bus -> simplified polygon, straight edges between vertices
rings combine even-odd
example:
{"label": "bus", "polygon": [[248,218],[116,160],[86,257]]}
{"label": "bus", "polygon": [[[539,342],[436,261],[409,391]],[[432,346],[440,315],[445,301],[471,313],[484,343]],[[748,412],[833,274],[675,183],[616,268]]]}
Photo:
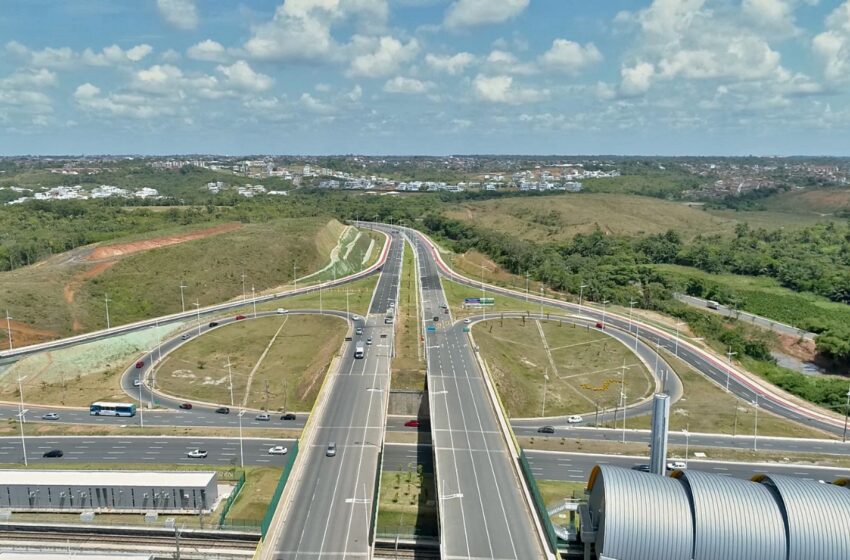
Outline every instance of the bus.
{"label": "bus", "polygon": [[90,415],[121,416],[133,417],[136,413],[136,405],[131,403],[96,402],[90,405]]}

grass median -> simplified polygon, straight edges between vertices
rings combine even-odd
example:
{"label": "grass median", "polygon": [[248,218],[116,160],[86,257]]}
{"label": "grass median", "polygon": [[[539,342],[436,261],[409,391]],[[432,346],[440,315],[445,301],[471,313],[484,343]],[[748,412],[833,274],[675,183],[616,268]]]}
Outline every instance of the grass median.
{"label": "grass median", "polygon": [[425,390],[426,377],[424,360],[420,352],[419,331],[419,302],[418,275],[416,270],[413,252],[409,245],[405,242],[401,277],[398,307],[395,318],[396,342],[396,353],[392,362],[392,389],[419,390]]}
{"label": "grass median", "polygon": [[436,491],[432,474],[426,474],[411,470],[406,471],[383,471],[380,484],[379,509],[376,532],[380,535],[421,536],[437,537],[437,526]]}

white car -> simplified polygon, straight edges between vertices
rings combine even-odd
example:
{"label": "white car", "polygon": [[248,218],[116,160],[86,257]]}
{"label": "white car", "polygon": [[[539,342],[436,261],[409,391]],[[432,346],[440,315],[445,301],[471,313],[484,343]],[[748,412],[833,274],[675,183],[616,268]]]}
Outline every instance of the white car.
{"label": "white car", "polygon": [[470,324],[471,322],[472,321],[468,318],[465,318],[464,320],[464,324]]}
{"label": "white car", "polygon": [[280,446],[274,446],[274,447],[269,448],[268,453],[274,455],[284,455],[286,454],[288,450],[286,447]]}
{"label": "white car", "polygon": [[59,414],[54,412],[49,412],[51,413],[47,413],[42,416],[42,419],[47,420],[58,420],[59,418]]}
{"label": "white car", "polygon": [[282,308],[277,308],[276,311],[277,314],[286,314],[288,311],[286,309]]}
{"label": "white car", "polygon": [[362,318],[358,315],[356,314],[351,318],[355,321],[358,321]]}
{"label": "white car", "polygon": [[133,382],[134,387],[139,387],[141,384],[141,380],[137,378],[138,379],[134,379]]}
{"label": "white car", "polygon": [[573,415],[568,417],[568,423],[572,424],[579,423],[583,422],[583,418],[581,416],[577,415]]}
{"label": "white car", "polygon": [[196,449],[195,449],[188,452],[187,455],[190,458],[205,458],[208,456],[208,452],[204,450]]}
{"label": "white car", "polygon": [[256,420],[261,421],[270,421],[271,417],[269,413],[265,412],[260,412],[255,418]]}
{"label": "white car", "polygon": [[679,470],[683,470],[687,468],[687,464],[685,462],[681,461],[673,461],[668,463],[667,462],[666,468],[667,466],[667,470],[673,470],[677,469]]}

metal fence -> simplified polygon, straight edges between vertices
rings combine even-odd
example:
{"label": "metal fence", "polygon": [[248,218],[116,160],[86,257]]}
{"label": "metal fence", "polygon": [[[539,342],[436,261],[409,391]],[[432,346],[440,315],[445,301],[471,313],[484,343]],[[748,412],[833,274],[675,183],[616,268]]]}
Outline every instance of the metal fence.
{"label": "metal fence", "polygon": [[219,526],[223,528],[227,516],[232,506],[245,483],[245,474],[243,470],[240,475],[233,490],[226,500],[222,509],[219,520]]}
{"label": "metal fence", "polygon": [[264,540],[270,526],[279,501],[284,490],[299,450],[299,442],[296,440],[291,447],[286,464],[273,494],[271,498],[264,517],[260,525],[262,537]]}
{"label": "metal fence", "polygon": [[552,552],[557,554],[558,548],[558,538],[554,529],[546,507],[527,459],[524,450],[521,449],[519,459],[522,472],[530,490],[536,511],[544,528],[549,546]]}
{"label": "metal fence", "polygon": [[372,502],[371,515],[369,542],[373,544],[376,532],[381,485],[382,472],[383,464],[382,460],[383,454],[383,449],[380,449],[378,455],[376,474],[374,485]]}

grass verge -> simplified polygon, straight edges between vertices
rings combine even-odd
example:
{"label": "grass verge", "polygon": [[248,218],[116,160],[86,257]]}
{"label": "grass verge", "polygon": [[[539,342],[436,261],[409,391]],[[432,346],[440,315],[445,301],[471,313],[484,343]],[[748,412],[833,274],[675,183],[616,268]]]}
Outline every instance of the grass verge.
{"label": "grass verge", "polygon": [[396,339],[396,352],[392,362],[392,389],[425,390],[426,375],[424,361],[420,355],[419,328],[418,274],[416,272],[413,251],[405,241],[398,307],[395,319]]}
{"label": "grass verge", "polygon": [[426,474],[412,471],[383,471],[380,484],[379,509],[376,532],[381,535],[424,536],[437,536],[437,526],[436,491],[432,474]]}

